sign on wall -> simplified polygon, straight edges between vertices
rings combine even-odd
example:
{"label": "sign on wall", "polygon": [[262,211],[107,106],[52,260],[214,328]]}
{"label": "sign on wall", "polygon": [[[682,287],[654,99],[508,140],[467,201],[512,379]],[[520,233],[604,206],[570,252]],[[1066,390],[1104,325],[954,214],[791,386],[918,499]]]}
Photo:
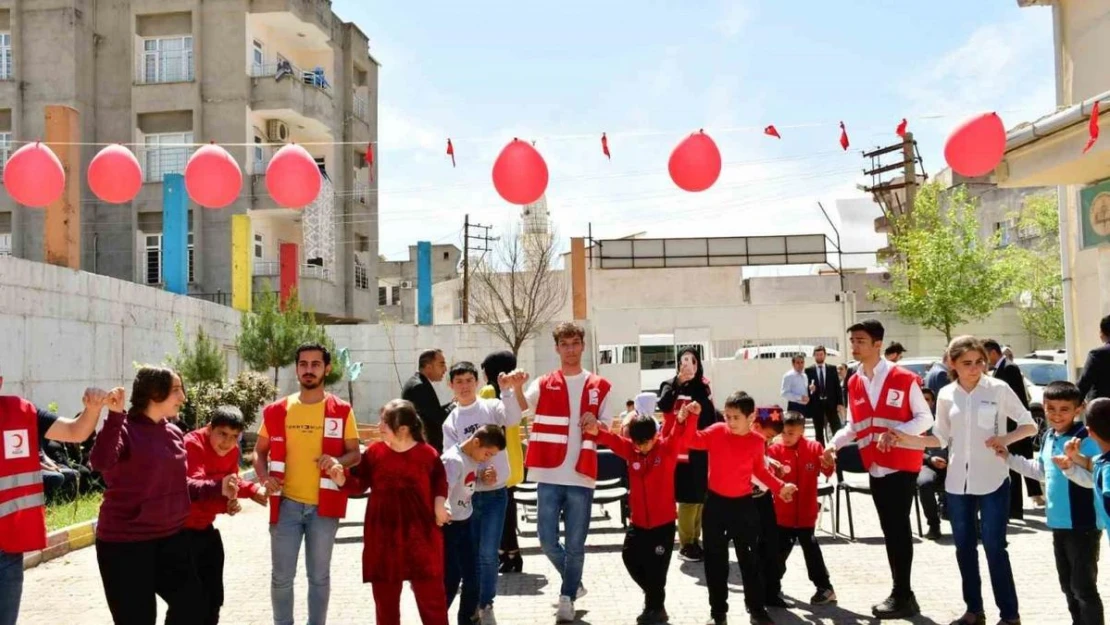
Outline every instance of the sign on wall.
{"label": "sign on wall", "polygon": [[1080,209],[1079,220],[1081,224],[1081,247],[1085,249],[1110,243],[1110,179],[1082,189],[1080,193]]}
{"label": "sign on wall", "polygon": [[712,238],[638,239],[603,240],[597,242],[600,252],[600,268],[605,269],[680,267],[736,266],[814,264],[823,264],[827,262],[826,236],[821,234],[802,235]]}

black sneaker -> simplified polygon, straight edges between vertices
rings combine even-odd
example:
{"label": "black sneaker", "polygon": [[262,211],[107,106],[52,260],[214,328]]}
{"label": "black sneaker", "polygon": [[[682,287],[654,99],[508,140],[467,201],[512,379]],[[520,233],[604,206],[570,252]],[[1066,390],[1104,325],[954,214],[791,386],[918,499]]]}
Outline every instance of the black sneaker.
{"label": "black sneaker", "polygon": [[837,603],[837,597],[834,590],[831,587],[826,589],[819,589],[810,600],[810,605],[828,605]]}
{"label": "black sneaker", "polygon": [[645,608],[643,612],[636,619],[637,625],[661,625],[668,622],[669,617],[665,609],[655,609]]}
{"label": "black sneaker", "polygon": [[984,613],[980,613],[976,614],[972,613],[966,613],[961,617],[953,622],[949,625],[986,625],[986,617]]}
{"label": "black sneaker", "polygon": [[768,597],[764,602],[764,607],[789,608],[790,606],[781,595],[774,595],[776,596]]}
{"label": "black sneaker", "polygon": [[751,625],[774,625],[774,621],[765,609],[763,609],[750,613],[750,621]]}
{"label": "black sneaker", "polygon": [[941,530],[939,525],[931,525],[924,537],[930,540],[939,540],[942,536]]}
{"label": "black sneaker", "polygon": [[872,614],[877,618],[881,620],[892,619],[903,619],[910,618],[919,614],[920,610],[915,598],[912,594],[904,599],[897,599],[891,596],[879,604],[872,606]]}
{"label": "black sneaker", "polygon": [[689,554],[691,561],[697,562],[701,562],[704,557],[704,551],[700,544],[695,542],[690,545]]}
{"label": "black sneaker", "polygon": [[728,621],[727,614],[723,613],[716,613],[711,615],[710,619],[706,621],[706,625],[728,625]]}

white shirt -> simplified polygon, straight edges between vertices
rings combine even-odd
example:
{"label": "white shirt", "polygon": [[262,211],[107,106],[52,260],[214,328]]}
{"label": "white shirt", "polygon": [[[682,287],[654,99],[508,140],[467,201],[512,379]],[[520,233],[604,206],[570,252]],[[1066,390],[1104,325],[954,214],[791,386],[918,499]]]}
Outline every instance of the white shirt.
{"label": "white shirt", "polygon": [[[909,400],[912,418],[895,429],[907,434],[920,435],[933,426],[933,415],[917,383],[911,385]],[[869,400],[872,406],[879,406],[883,386],[890,371],[896,365],[882,357],[874,370],[874,377],[868,379],[861,364],[854,375],[860,376],[867,391]],[[839,449],[854,442],[855,434],[851,427],[851,402],[849,400],[847,424],[832,437],[831,444],[834,448]],[[896,472],[896,470],[872,464],[869,470],[870,476],[883,477]]]}
{"label": "white shirt", "polygon": [[[481,427],[488,424],[494,424],[502,427],[520,424],[522,413],[512,389],[502,389],[502,399],[478,399],[472,404],[465,406],[456,405],[443,424],[443,449],[463,443],[476,431]],[[509,474],[509,466],[507,452],[503,449],[490,462],[497,474],[497,481],[493,484],[479,483],[476,488],[480,493],[505,487]],[[484,470],[484,465],[479,469]]]}
{"label": "white shirt", "polygon": [[804,371],[797,371],[792,368],[783,375],[781,384],[780,395],[789,402],[802,403],[804,397],[808,396],[808,389],[809,381]]}
{"label": "white shirt", "polygon": [[[575,470],[581,447],[581,428],[580,424],[582,396],[588,371],[584,371],[576,376],[565,376],[570,402],[570,418],[566,456],[560,467],[550,468],[528,468],[528,477],[531,482],[584,487],[593,489],[596,481],[586,477]],[[538,402],[540,390],[539,385],[540,379],[536,378],[530,385],[526,392],[527,403],[533,415]],[[602,402],[597,416],[598,420],[608,425],[613,421],[614,415],[609,395]]]}
{"label": "white shirt", "polygon": [[463,521],[469,519],[472,514],[472,507],[471,500],[478,480],[477,475],[478,463],[462,451],[460,446],[453,444],[450,448],[445,447],[441,460],[444,465],[448,487],[448,496],[445,506],[451,517],[452,521]]}
{"label": "white shirt", "polygon": [[944,447],[949,447],[948,467],[945,488],[947,492],[956,494],[985,495],[996,491],[1010,474],[1007,463],[984,444],[989,437],[1006,435],[1008,418],[1019,426],[1035,424],[1030,413],[1005,381],[984,375],[969,394],[958,383],[950,384],[941,389],[937,401],[937,418],[933,433]]}

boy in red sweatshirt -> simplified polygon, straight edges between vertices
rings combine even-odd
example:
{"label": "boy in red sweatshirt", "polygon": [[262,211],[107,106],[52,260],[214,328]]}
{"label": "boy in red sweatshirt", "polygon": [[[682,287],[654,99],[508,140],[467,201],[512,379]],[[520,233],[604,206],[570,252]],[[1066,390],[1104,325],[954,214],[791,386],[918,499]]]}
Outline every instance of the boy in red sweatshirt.
{"label": "boy in red sweatshirt", "polygon": [[[207,426],[191,432],[183,438],[187,457],[187,477],[194,484],[207,485],[216,490],[229,483],[237,485],[237,496],[251,499],[263,506],[267,505],[267,495],[259,484],[238,480],[239,455],[238,440],[245,427],[245,422],[240,411],[236,407],[222,406],[212,412]],[[224,549],[220,533],[212,524],[219,513],[235,514],[242,509],[236,498],[214,498],[192,501],[184,532],[189,540],[201,585],[205,592],[204,625],[217,625],[224,597],[223,582]]]}
{"label": "boy in red sweatshirt", "polygon": [[637,625],[654,625],[668,622],[665,606],[665,585],[674,545],[676,529],[676,512],[674,474],[677,459],[685,441],[687,416],[700,413],[700,404],[689,403],[678,411],[674,427],[667,437],[657,434],[657,425],[654,419],[655,395],[649,392],[636,398],[636,412],[624,422],[627,438],[599,428],[595,422],[586,428],[588,433],[597,435],[598,442],[608,447],[628,463],[630,518],[631,523],[623,545],[622,558],[631,577],[643,590],[645,598],[644,610],[637,620]]}
{"label": "boy in red sweatshirt", "polygon": [[811,605],[831,604],[837,601],[821,551],[814,532],[820,505],[817,494],[819,473],[828,477],[833,473],[834,465],[825,463],[823,456],[824,448],[821,443],[804,437],[806,417],[798,412],[791,411],[786,413],[781,441],[772,445],[767,452],[769,456],[781,464],[783,481],[797,485],[797,493],[792,501],[775,501],[775,512],[777,516],[780,551],[779,579],[771,582],[780,587],[787,561],[795,543],[799,543],[803,552],[809,578],[815,585],[816,593],[810,600]]}
{"label": "boy in red sweatshirt", "polygon": [[768,470],[765,458],[765,439],[750,430],[755,410],[754,400],[743,391],[729,395],[724,408],[725,421],[687,435],[690,449],[706,449],[709,459],[708,494],[703,515],[704,563],[711,610],[711,625],[727,625],[728,600],[728,547],[730,541],[734,543],[743,582],[745,602],[752,625],[770,625],[774,623],[764,605],[764,582],[758,557],[759,515],[752,493],[752,478],[758,478],[774,495],[790,501],[798,487],[792,484],[785,484]]}

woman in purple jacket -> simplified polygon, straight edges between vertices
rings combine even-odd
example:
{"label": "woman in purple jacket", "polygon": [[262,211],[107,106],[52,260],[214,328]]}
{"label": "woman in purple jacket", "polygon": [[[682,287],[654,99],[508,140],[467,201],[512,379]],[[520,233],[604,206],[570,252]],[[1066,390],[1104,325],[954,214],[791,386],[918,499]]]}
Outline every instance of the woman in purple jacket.
{"label": "woman in purple jacket", "polygon": [[90,465],[102,474],[107,486],[96,529],[96,554],[108,605],[116,625],[153,625],[156,621],[156,594],[167,602],[166,625],[193,625],[201,622],[202,591],[191,558],[186,536],[181,532],[190,509],[190,501],[225,496],[234,475],[221,482],[189,482],[186,477],[186,456],[182,432],[166,419],[176,416],[186,399],[181,378],[168,368],[144,367],[138,371],[132,387],[130,408],[125,414],[123,389],[112,391],[106,403],[110,412],[90,454]]}

